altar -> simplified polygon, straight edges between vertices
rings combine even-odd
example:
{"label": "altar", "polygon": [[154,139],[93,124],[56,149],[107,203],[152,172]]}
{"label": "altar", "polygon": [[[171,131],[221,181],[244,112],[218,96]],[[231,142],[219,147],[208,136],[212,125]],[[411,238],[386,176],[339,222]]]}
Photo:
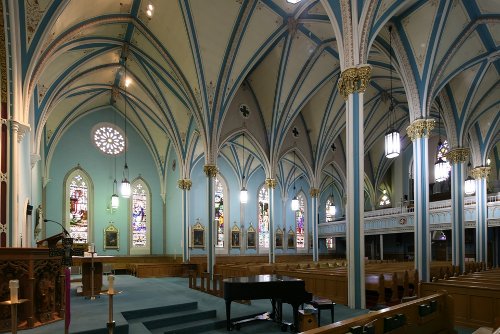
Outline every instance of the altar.
{"label": "altar", "polygon": [[[81,263],[82,271],[82,295],[85,297],[98,296],[101,292],[102,288],[103,270],[103,258],[109,258],[109,256],[86,256],[82,257],[74,257],[75,260]],[[94,288],[92,293],[92,276]]]}
{"label": "altar", "polygon": [[[0,248],[0,291],[0,301],[10,300],[9,280],[19,279],[19,298],[29,300],[18,306],[18,329],[26,329],[64,319],[64,302],[65,284],[64,267],[61,262],[61,257],[49,257],[49,249],[45,248]],[[11,315],[10,306],[0,304],[0,332],[11,331]]]}

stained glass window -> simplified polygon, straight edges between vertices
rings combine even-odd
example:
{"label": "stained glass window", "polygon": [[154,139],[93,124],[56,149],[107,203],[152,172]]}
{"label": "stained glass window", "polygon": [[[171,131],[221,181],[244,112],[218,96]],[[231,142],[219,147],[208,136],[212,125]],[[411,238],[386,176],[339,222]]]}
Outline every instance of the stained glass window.
{"label": "stained glass window", "polygon": [[72,177],[68,178],[69,184],[69,214],[70,226],[69,231],[74,243],[87,243],[88,241],[89,224],[88,217],[88,200],[89,196],[88,181],[82,172],[77,170],[76,172],[72,173]]}
{"label": "stained glass window", "polygon": [[148,232],[149,228],[149,214],[148,216],[149,208],[149,191],[143,180],[137,180],[132,185],[132,197],[131,195],[132,215],[131,217],[132,221],[131,225],[132,233],[132,248],[149,248]]}
{"label": "stained glass window", "polygon": [[379,206],[387,206],[391,204],[391,201],[389,196],[388,195],[386,190],[384,189],[381,197],[379,202]]}
{"label": "stained glass window", "polygon": [[335,205],[333,201],[333,197],[332,199],[331,197],[327,199],[325,208],[326,218],[326,222],[330,222],[334,221],[334,217],[335,218],[331,211],[330,207],[333,205]]}
{"label": "stained glass window", "polygon": [[113,155],[119,154],[124,150],[125,146],[125,140],[124,136],[121,131],[118,127],[112,124],[108,123],[101,123],[94,127],[93,132],[93,139],[94,143],[99,150],[106,154]]}
{"label": "stained glass window", "polygon": [[299,201],[299,210],[295,211],[296,234],[296,245],[297,249],[301,248],[305,248],[305,208],[304,197],[300,194],[296,197]]}
{"label": "stained glass window", "polygon": [[439,160],[439,158],[446,162],[446,168],[449,173],[451,170],[451,166],[447,160],[446,155],[449,151],[449,144],[447,140],[444,140],[440,146],[439,144],[436,155],[436,160]]}
{"label": "stained glass window", "polygon": [[214,196],[215,208],[216,235],[216,247],[220,248],[224,247],[224,201],[223,186],[221,182],[218,178],[215,178],[215,192]]}
{"label": "stained glass window", "polygon": [[264,184],[260,189],[259,193],[258,210],[258,221],[259,243],[259,248],[269,248],[269,193],[267,188]]}

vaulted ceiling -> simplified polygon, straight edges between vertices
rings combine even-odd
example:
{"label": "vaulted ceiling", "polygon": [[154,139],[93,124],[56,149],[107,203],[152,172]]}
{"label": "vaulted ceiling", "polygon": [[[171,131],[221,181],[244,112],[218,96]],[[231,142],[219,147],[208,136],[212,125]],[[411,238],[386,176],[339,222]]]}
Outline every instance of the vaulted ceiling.
{"label": "vaulted ceiling", "polygon": [[[12,17],[9,29],[16,31],[20,47],[11,61],[18,70],[10,75],[21,82],[22,94],[18,94],[26,113],[25,118],[34,120],[34,147],[38,152],[44,144],[47,152],[54,149],[61,134],[84,114],[110,106],[123,114],[127,109],[127,117],[147,144],[163,174],[166,153],[173,149],[187,174],[195,162],[209,154],[225,159],[239,176],[250,175],[261,167],[268,176],[273,169],[282,184],[290,184],[294,177],[304,176],[312,184],[325,188],[330,175],[341,185],[345,176],[345,104],[337,89],[343,54],[338,42],[343,32],[340,1],[303,0],[295,5],[283,0],[181,0],[177,1],[105,0],[94,1],[78,0],[57,1],[43,0],[4,1],[4,9]],[[358,0],[350,2],[358,8],[360,25],[367,28],[367,61],[372,67],[372,78],[364,97],[366,174],[374,186],[380,183],[392,162],[384,157],[383,136],[387,128],[388,94],[390,88],[389,25],[393,26],[393,94],[396,101],[396,125],[402,135],[403,149],[412,143],[406,136],[406,128],[416,117],[437,117],[441,109],[447,137],[452,146],[472,147],[475,165],[483,164],[487,155],[498,157],[500,118],[500,2],[487,0]],[[411,89],[418,92],[421,108],[417,113],[409,100]],[[295,157],[300,170],[291,177]],[[132,84],[125,89],[124,76],[132,78]],[[153,6],[153,16],[147,16],[148,4]],[[245,131],[245,161],[241,158]]]}

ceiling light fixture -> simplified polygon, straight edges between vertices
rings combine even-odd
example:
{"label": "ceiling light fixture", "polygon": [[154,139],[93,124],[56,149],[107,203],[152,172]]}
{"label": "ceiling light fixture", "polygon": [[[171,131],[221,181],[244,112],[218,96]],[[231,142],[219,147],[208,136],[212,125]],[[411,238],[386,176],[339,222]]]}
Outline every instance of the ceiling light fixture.
{"label": "ceiling light fixture", "polygon": [[399,132],[395,130],[395,124],[396,118],[394,104],[393,100],[392,85],[393,87],[392,80],[392,26],[389,26],[390,51],[390,93],[389,95],[390,103],[388,115],[388,129],[385,136],[385,154],[387,158],[394,158],[400,155],[400,137]]}
{"label": "ceiling light fixture", "polygon": [[245,187],[245,167],[246,163],[245,158],[245,133],[243,133],[243,146],[242,153],[243,157],[242,168],[243,172],[242,179],[242,187],[240,191],[240,203],[244,203],[243,204],[247,203],[248,199],[248,193]]}
{"label": "ceiling light fixture", "polygon": [[335,216],[336,212],[336,208],[334,202],[334,175],[334,165],[332,161],[332,176],[331,174],[332,179],[331,196],[331,200],[329,208],[329,213],[331,216]]}
{"label": "ceiling light fixture", "polygon": [[294,197],[291,202],[291,207],[292,211],[296,211],[299,210],[299,202],[296,194],[295,181],[295,169],[296,171],[295,156],[296,154],[294,150],[294,157],[293,162],[294,162],[293,181],[293,187]]}
{"label": "ceiling light fixture", "polygon": [[124,70],[125,74],[124,81],[124,90],[125,94],[124,99],[125,104],[124,109],[124,114],[125,122],[124,126],[125,142],[124,153],[125,151],[124,162],[123,179],[121,185],[121,195],[125,198],[129,198],[131,194],[131,186],[129,180],[128,181],[129,175],[129,171],[127,161],[127,141],[128,143],[127,136],[127,88],[131,82],[127,75],[127,59],[128,58],[124,57]]}
{"label": "ceiling light fixture", "polygon": [[447,161],[443,160],[442,153],[440,151],[443,145],[441,138],[440,131],[440,109],[438,109],[438,132],[439,138],[437,148],[437,160],[434,167],[435,179],[436,182],[440,182],[445,181],[448,177],[448,166]]}
{"label": "ceiling light fixture", "polygon": [[466,195],[471,195],[475,194],[475,180],[471,177],[470,173],[472,164],[471,166],[470,155],[469,158],[468,166],[467,170],[468,176],[466,180],[465,181],[464,187],[464,191]]}

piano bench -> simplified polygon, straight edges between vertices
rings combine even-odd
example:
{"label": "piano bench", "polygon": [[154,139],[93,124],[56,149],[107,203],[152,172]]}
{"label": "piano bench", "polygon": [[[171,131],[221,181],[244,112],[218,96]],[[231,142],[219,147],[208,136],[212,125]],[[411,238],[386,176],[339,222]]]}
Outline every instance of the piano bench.
{"label": "piano bench", "polygon": [[321,310],[327,310],[329,309],[331,313],[331,321],[333,324],[334,320],[334,308],[335,304],[332,300],[325,298],[314,296],[312,301],[311,301],[307,303],[311,305],[318,310],[318,325],[321,326],[320,319]]}

